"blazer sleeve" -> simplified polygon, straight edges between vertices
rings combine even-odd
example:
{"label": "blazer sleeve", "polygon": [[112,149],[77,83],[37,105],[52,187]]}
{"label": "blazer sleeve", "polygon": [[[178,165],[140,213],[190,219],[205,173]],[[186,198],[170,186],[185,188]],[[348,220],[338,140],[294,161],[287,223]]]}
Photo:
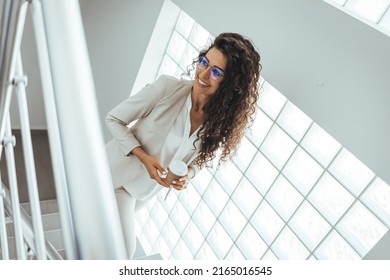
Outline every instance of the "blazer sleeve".
{"label": "blazer sleeve", "polygon": [[139,119],[147,116],[153,109],[163,96],[166,89],[167,79],[165,76],[160,76],[160,78],[153,83],[147,85],[140,91],[136,94],[131,96],[119,104],[106,115],[105,120],[106,125],[118,143],[124,155],[126,156],[136,147],[141,145],[129,127],[129,124]]}

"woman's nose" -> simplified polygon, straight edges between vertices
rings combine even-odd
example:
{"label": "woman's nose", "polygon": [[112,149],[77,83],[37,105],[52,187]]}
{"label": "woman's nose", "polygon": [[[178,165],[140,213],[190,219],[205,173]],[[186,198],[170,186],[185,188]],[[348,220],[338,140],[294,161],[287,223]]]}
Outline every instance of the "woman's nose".
{"label": "woman's nose", "polygon": [[211,66],[208,66],[204,69],[200,70],[199,77],[203,79],[209,79],[210,77],[210,69],[209,67]]}

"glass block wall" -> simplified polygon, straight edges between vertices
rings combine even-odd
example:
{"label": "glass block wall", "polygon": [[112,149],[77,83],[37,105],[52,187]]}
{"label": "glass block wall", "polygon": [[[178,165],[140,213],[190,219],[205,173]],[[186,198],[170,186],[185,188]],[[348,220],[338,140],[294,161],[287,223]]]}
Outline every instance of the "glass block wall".
{"label": "glass block wall", "polygon": [[[159,253],[165,259],[232,259],[236,260],[279,259],[361,259],[390,228],[390,186],[378,177],[353,155],[266,81],[263,79],[256,120],[241,143],[238,153],[233,161],[218,167],[204,169],[191,182],[185,191],[172,191],[165,202],[165,189],[145,207],[137,212],[136,222],[137,236],[147,254]],[[168,74],[179,77],[197,55],[200,49],[207,45],[213,37],[201,26],[181,10],[157,75]]]}
{"label": "glass block wall", "polygon": [[360,20],[382,32],[390,36],[390,0],[324,0],[324,1],[341,10]]}

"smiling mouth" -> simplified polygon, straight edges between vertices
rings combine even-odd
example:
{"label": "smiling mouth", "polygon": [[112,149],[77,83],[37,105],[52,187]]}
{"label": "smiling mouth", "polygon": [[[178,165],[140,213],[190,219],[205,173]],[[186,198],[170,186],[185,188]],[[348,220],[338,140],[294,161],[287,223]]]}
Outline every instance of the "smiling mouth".
{"label": "smiling mouth", "polygon": [[203,86],[210,86],[208,84],[203,81],[198,77],[198,83]]}

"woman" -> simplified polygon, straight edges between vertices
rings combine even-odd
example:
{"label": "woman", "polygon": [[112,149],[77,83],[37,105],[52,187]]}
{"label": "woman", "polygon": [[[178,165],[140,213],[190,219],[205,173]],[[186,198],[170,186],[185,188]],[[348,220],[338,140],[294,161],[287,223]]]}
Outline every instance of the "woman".
{"label": "woman", "polygon": [[[146,86],[137,94],[130,97],[107,114],[106,123],[114,137],[107,145],[108,156],[126,243],[129,259],[133,256],[135,249],[134,212],[138,203],[149,199],[159,192],[163,187],[181,190],[187,186],[188,180],[194,177],[199,169],[208,165],[216,156],[217,149],[221,152],[219,162],[229,159],[234,153],[248,125],[252,122],[258,96],[258,83],[261,69],[260,58],[251,41],[236,33],[221,33],[207,50],[201,52],[192,65],[196,65],[195,80],[181,80],[163,75],[154,83]],[[180,159],[188,165],[188,174],[169,185],[165,179],[166,168],[173,159]],[[133,126],[128,125],[136,120]]]}

